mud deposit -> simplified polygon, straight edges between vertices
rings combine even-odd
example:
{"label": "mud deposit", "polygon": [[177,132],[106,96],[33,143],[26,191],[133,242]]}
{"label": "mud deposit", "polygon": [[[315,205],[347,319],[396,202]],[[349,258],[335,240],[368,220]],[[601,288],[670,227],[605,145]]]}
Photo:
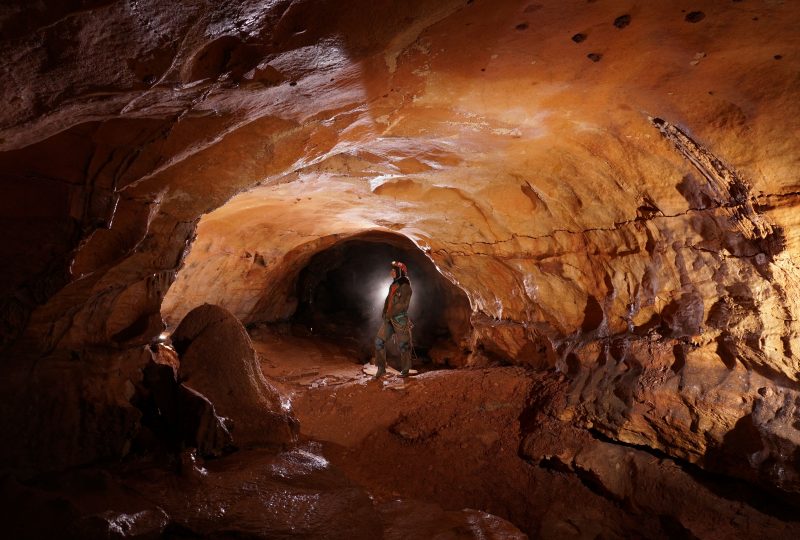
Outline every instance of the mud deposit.
{"label": "mud deposit", "polygon": [[140,456],[106,467],[97,466],[30,478],[3,478],[4,519],[12,538],[494,538],[749,538],[767,533],[774,538],[795,538],[800,532],[800,523],[793,522],[789,502],[751,500],[753,487],[709,477],[667,457],[605,441],[570,423],[566,407],[568,386],[563,376],[512,367],[429,371],[405,380],[393,375],[377,381],[366,375],[348,348],[319,338],[295,337],[262,331],[255,334],[254,346],[265,374],[291,403],[300,425],[300,441],[286,445],[235,451],[221,458],[202,460],[190,449],[178,455]]}
{"label": "mud deposit", "polygon": [[[533,374],[517,367],[431,372],[406,381],[396,378],[382,383],[360,380],[338,385],[317,387],[297,396],[294,403],[303,434],[321,441],[329,459],[381,502],[401,497],[435,502],[445,508],[478,508],[509,520],[533,538],[747,538],[767,532],[779,538],[793,538],[800,530],[800,524],[783,521],[790,512],[774,517],[771,510],[759,511],[736,497],[752,492],[753,486],[733,485],[720,479],[693,476],[694,470],[673,460],[637,449],[607,442],[558,418],[565,385],[552,375]],[[766,507],[782,508],[775,500],[766,500]]]}

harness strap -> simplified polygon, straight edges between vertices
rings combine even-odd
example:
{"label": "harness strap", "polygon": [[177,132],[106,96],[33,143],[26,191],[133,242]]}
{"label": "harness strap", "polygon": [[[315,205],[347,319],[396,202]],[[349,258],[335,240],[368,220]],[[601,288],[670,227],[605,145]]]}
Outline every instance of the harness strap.
{"label": "harness strap", "polygon": [[409,348],[413,359],[418,359],[413,344],[413,335],[412,331],[414,324],[412,320],[404,313],[407,318],[407,324],[402,325],[393,319],[388,320],[396,332],[392,335],[392,339],[396,345],[397,343],[397,338],[398,334],[405,333],[407,332],[409,337]]}

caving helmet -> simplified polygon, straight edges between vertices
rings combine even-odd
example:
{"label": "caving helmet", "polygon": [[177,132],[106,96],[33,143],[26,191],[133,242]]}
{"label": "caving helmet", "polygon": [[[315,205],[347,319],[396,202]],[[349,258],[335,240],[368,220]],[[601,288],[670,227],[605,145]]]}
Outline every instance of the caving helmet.
{"label": "caving helmet", "polygon": [[407,277],[408,273],[407,267],[404,263],[397,261],[392,261],[391,265],[395,269],[397,269],[399,275],[396,277]]}

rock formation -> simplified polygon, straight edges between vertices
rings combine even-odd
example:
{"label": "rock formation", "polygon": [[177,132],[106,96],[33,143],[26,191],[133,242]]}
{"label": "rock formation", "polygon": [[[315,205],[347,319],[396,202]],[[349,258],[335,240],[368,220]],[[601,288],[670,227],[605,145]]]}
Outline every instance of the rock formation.
{"label": "rock formation", "polygon": [[298,427],[288,405],[284,406],[278,393],[265,379],[245,329],[237,319],[223,308],[206,304],[191,311],[182,321],[172,336],[172,342],[180,358],[178,377],[183,384],[209,398],[219,412],[233,421],[233,442],[240,446],[290,443],[295,441]]}
{"label": "rock formation", "polygon": [[[226,445],[222,417],[231,416],[244,444],[290,441],[297,430],[260,373],[241,325],[291,323],[302,303],[298,289],[309,263],[364,237],[428,260],[441,294],[443,328],[429,355],[441,364],[471,368],[503,364],[564,376],[562,410],[549,416],[591,437],[563,455],[544,455],[528,440],[523,452],[531,461],[592,476],[614,500],[640,501],[655,513],[666,511],[628,485],[609,483],[600,455],[682,494],[683,476],[650,467],[645,458],[609,444],[665,456],[707,474],[723,475],[790,501],[800,490],[800,318],[798,170],[800,155],[800,8],[793,2],[699,0],[691,5],[647,1],[299,0],[170,3],[161,0],[11,1],[0,7],[0,191],[0,352],[0,432],[0,464],[20,477],[131,457],[145,438],[148,369],[153,371],[159,333],[176,328],[181,380],[209,401],[197,409],[214,454]],[[269,442],[244,408],[272,411]],[[236,388],[248,392],[233,404],[224,392]],[[146,522],[162,524],[161,514],[153,509]]]}

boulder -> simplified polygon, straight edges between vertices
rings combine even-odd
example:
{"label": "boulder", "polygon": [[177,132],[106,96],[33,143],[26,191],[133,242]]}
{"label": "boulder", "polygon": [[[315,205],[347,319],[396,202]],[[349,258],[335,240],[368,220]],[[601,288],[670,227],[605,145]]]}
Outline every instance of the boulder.
{"label": "boulder", "polygon": [[170,349],[161,346],[143,371],[143,375],[135,403],[142,412],[142,429],[137,441],[139,448],[144,451],[154,451],[160,448],[171,453],[177,453],[189,448],[196,449],[200,455],[217,457],[229,452],[233,446],[233,441],[228,428],[229,420],[218,415],[212,403],[202,394],[178,382],[177,377],[177,356],[164,353]]}
{"label": "boulder", "polygon": [[282,445],[296,441],[299,425],[287,405],[283,403],[278,392],[264,377],[250,339],[244,327],[234,315],[219,306],[204,304],[189,312],[172,335],[172,342],[180,358],[179,379],[184,385],[207,397],[213,404],[219,414],[232,420],[232,434],[234,444],[240,447],[275,444]]}

